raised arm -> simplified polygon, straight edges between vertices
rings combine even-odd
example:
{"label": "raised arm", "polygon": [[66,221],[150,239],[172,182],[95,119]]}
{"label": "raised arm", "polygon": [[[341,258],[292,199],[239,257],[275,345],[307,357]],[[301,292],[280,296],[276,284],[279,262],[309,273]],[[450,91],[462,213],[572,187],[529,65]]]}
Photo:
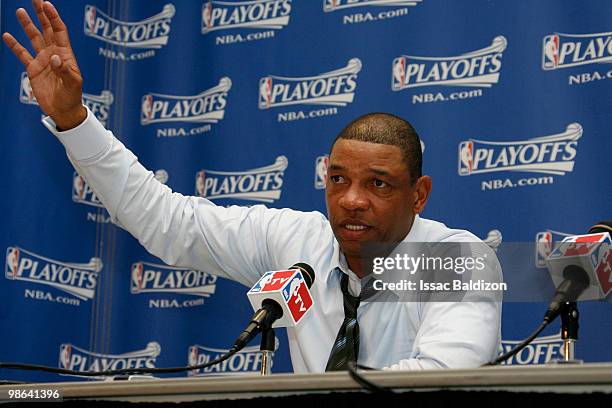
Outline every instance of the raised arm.
{"label": "raised arm", "polygon": [[64,145],[70,160],[79,173],[85,178],[112,216],[112,220],[134,235],[145,248],[168,264],[207,271],[251,286],[267,270],[280,269],[303,259],[286,259],[287,245],[294,241],[291,237],[313,224],[323,225],[323,217],[290,210],[267,209],[263,206],[223,208],[203,198],[185,196],[173,192],[154,178],[152,173],[142,166],[135,155],[101,125],[89,110],[82,105],[82,77],[69,41],[67,30],[58,13],[51,3],[34,0],[33,4],[43,32],[36,28],[25,9],[17,9],[17,16],[29,38],[36,53],[35,59],[11,34],[5,33],[2,38],[24,65],[40,107],[49,117],[42,122]]}

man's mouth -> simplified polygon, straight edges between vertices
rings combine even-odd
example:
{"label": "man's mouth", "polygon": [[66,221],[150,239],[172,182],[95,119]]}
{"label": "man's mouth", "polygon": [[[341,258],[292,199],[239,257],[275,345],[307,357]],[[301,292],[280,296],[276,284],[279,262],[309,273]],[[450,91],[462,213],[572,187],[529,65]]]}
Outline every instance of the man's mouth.
{"label": "man's mouth", "polygon": [[340,222],[339,225],[341,227],[342,235],[348,238],[357,238],[372,229],[373,227],[367,223],[361,220],[357,219],[352,219],[348,218],[350,219],[345,219]]}
{"label": "man's mouth", "polygon": [[365,230],[370,228],[369,226],[356,224],[345,224],[344,227],[345,228],[352,231],[360,231]]}

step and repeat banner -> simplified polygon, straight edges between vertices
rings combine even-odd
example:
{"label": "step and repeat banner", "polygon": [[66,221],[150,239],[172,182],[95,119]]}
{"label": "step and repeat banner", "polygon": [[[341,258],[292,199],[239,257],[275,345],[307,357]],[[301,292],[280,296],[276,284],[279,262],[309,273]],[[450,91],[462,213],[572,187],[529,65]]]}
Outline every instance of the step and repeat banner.
{"label": "step and repeat banner", "polygon": [[[83,102],[160,180],[177,192],[205,197],[220,205],[263,205],[325,212],[324,179],[330,144],[344,126],[359,115],[375,111],[390,112],[411,121],[422,137],[425,173],[433,177],[433,192],[423,216],[471,231],[494,246],[507,241],[532,243],[534,250],[517,264],[553,289],[543,259],[562,237],[586,232],[593,223],[612,217],[610,169],[612,97],[612,3],[607,0],[576,1],[332,0],[186,1],[57,0],[56,6],[67,24],[84,80]],[[28,362],[82,370],[175,366],[206,362],[225,352],[252,313],[245,295],[247,288],[209,273],[172,267],[147,253],[131,235],[113,224],[92,189],[71,167],[59,142],[40,124],[41,114],[22,66],[4,44],[0,48],[0,144],[3,157],[0,244],[6,255],[0,286],[0,360]],[[605,340],[612,332],[608,302],[581,303],[581,331],[576,356],[587,361],[611,361],[612,351]],[[536,328],[545,310],[545,302],[504,303],[503,328],[504,348],[510,348]],[[561,341],[557,322],[548,331],[509,363],[536,364],[558,359]],[[262,362],[256,344],[218,367],[182,376],[233,375],[258,371]],[[12,32],[23,44],[29,43],[13,15],[18,6],[33,11],[27,1],[1,0],[1,30]],[[292,371],[284,329],[278,335],[274,372]],[[0,370],[0,377],[27,380],[64,380],[68,377]],[[504,273],[511,277],[514,268],[505,267]]]}

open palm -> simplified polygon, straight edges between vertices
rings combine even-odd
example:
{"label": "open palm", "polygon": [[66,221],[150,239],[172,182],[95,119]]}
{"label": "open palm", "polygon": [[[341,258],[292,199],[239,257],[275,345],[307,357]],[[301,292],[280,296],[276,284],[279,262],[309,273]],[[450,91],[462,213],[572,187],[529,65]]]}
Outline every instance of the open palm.
{"label": "open palm", "polygon": [[28,37],[36,54],[35,59],[10,33],[4,33],[3,38],[5,42],[25,67],[34,94],[43,112],[51,117],[61,129],[69,129],[77,125],[85,119],[86,112],[82,105],[82,77],[69,41],[68,32],[58,13],[51,3],[40,0],[33,0],[33,5],[42,29],[42,33],[38,30],[25,10],[21,8],[16,11],[17,17]]}

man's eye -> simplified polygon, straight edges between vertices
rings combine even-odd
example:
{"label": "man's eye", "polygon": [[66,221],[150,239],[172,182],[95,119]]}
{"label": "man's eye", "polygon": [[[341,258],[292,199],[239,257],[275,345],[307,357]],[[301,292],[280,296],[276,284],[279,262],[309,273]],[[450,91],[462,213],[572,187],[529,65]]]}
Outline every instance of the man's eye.
{"label": "man's eye", "polygon": [[378,188],[382,188],[387,186],[387,183],[384,181],[377,179],[376,178],[373,182],[374,186]]}
{"label": "man's eye", "polygon": [[330,180],[334,183],[339,183],[343,182],[344,178],[343,180],[342,176],[336,175],[332,175],[334,176],[330,176]]}

